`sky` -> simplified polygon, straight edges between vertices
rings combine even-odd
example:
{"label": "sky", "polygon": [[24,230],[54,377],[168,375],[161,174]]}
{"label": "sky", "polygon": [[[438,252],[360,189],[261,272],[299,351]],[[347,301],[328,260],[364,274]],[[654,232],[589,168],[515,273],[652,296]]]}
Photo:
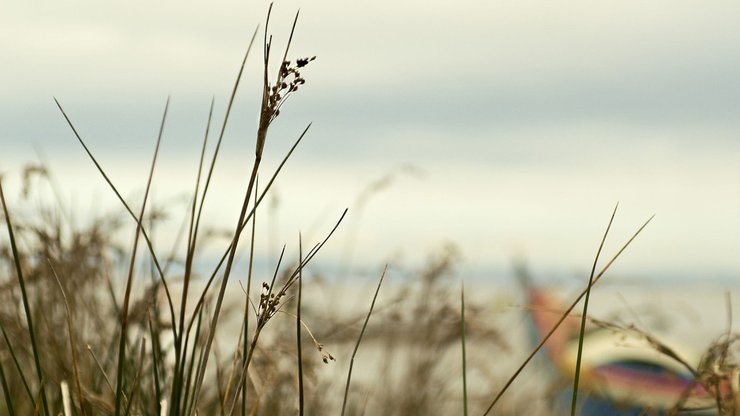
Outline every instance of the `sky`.
{"label": "sky", "polygon": [[[604,253],[609,257],[654,213],[654,219],[614,267],[613,273],[627,279],[740,280],[740,78],[740,3],[728,1],[570,1],[553,3],[540,0],[358,2],[312,1],[276,1],[269,29],[279,50],[286,42],[294,13],[301,11],[289,59],[317,55],[303,73],[308,83],[290,99],[271,129],[263,173],[268,176],[303,129],[312,122],[308,133],[277,182],[270,200],[274,208],[257,222],[264,235],[257,248],[265,259],[273,259],[284,242],[294,251],[299,230],[309,241],[318,241],[348,207],[349,214],[321,257],[327,264],[352,259],[352,270],[375,269],[384,263],[420,265],[447,243],[455,243],[461,254],[463,271],[483,279],[505,276],[513,260],[524,258],[538,276],[583,276],[589,269],[615,204],[620,204]],[[131,2],[116,4],[77,0],[68,2],[3,2],[0,9],[0,171],[17,207],[22,165],[43,159],[55,174],[69,206],[82,217],[121,209],[65,123],[51,97],[57,98],[122,193],[135,202],[142,194],[165,101],[172,97],[153,189],[156,204],[173,208],[162,239],[175,235],[184,197],[192,188],[211,98],[215,97],[214,130],[220,128],[230,90],[254,29],[262,31],[269,2]],[[262,76],[259,53],[250,56],[226,135],[206,213],[209,225],[230,230],[236,219],[252,161]]]}

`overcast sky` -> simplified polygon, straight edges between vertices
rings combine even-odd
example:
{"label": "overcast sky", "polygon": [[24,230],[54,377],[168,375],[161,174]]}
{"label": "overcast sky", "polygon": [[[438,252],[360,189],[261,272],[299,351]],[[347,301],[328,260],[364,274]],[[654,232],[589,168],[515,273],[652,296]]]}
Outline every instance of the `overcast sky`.
{"label": "overcast sky", "polygon": [[[294,244],[298,230],[317,240],[347,206],[351,213],[324,258],[337,259],[353,240],[356,263],[373,266],[391,260],[415,263],[446,241],[459,245],[467,269],[493,275],[505,270],[515,256],[524,256],[540,276],[587,271],[615,202],[621,203],[607,253],[611,253],[653,213],[657,217],[613,270],[627,277],[740,278],[740,47],[740,3],[729,1],[521,1],[394,1],[356,2],[338,1],[279,1],[274,6],[271,28],[277,46],[285,42],[295,10],[302,9],[290,58],[318,55],[304,72],[307,83],[287,104],[271,132],[265,171],[270,171],[309,121],[314,125],[275,188],[280,201],[274,237],[262,245]],[[253,30],[263,22],[269,2],[131,2],[115,4],[90,1],[50,2],[0,4],[0,167],[10,187],[17,187],[21,165],[37,160],[34,147],[41,148],[69,199],[82,213],[118,207],[57,111],[51,96],[57,97],[123,193],[134,199],[141,193],[165,99],[172,96],[155,191],[162,202],[191,188],[211,96],[216,96],[216,126],[220,126],[228,96]],[[256,53],[248,64],[216,177],[218,183],[208,211],[211,224],[227,227],[235,219],[251,161],[262,71]],[[391,185],[358,204],[359,196],[371,183],[390,174]]]}

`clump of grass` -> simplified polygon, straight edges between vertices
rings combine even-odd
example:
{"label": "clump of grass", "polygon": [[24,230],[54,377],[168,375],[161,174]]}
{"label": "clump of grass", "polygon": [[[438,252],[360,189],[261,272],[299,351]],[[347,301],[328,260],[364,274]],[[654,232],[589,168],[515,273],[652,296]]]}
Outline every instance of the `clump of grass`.
{"label": "clump of grass", "polygon": [[[190,286],[195,275],[194,260],[199,250],[200,226],[207,194],[245,64],[255,35],[250,43],[237,76],[209,165],[205,164],[213,114],[212,101],[189,211],[181,299],[172,296],[166,266],[149,238],[157,218],[147,202],[167,118],[168,99],[160,127],[140,209],[133,210],[92,152],[58,99],[54,101],[82,147],[135,224],[133,243],[129,250],[116,246],[112,238],[122,225],[121,220],[96,222],[89,229],[71,232],[59,217],[35,225],[32,219],[20,227],[29,252],[24,256],[17,245],[13,217],[0,187],[10,251],[0,251],[1,258],[15,267],[17,282],[4,281],[0,295],[6,298],[0,320],[7,348],[15,364],[11,370],[4,358],[0,363],[0,380],[10,413],[38,412],[50,416],[57,407],[78,414],[154,414],[187,415],[217,412],[232,414],[238,406],[244,415],[258,409],[264,393],[248,402],[248,390],[254,391],[247,376],[263,330],[292,294],[295,283],[302,281],[303,270],[327,242],[342,221],[343,213],[325,239],[314,245],[279,281],[280,260],[270,283],[264,283],[267,293],[258,301],[254,318],[245,312],[243,323],[245,345],[233,359],[235,388],[219,390],[205,385],[208,367],[222,368],[221,361],[211,365],[219,318],[228,311],[223,302],[243,230],[247,227],[278,174],[306,133],[306,127],[262,190],[256,188],[263,156],[268,150],[268,131],[289,98],[307,83],[302,72],[316,57],[287,60],[298,18],[297,13],[274,80],[268,80],[273,44],[269,33],[270,5],[263,43],[264,80],[260,114],[255,143],[254,157],[240,213],[222,259],[212,273],[191,315],[186,313]],[[140,292],[133,289],[139,281],[139,242],[145,243],[153,277]],[[39,167],[25,175],[23,191],[28,193],[30,175],[43,175],[52,182],[45,167]],[[123,293],[118,291],[115,275],[117,266],[125,267]],[[18,305],[16,288],[20,288],[24,314],[18,314],[11,305]],[[253,227],[247,301],[249,305],[254,237]],[[66,390],[72,375],[74,395],[49,392]],[[27,364],[31,356],[35,371],[32,379]],[[164,305],[157,300],[163,289],[167,299]],[[57,330],[62,322],[67,323],[65,332]],[[249,319],[257,320],[250,331]],[[217,292],[211,290],[220,278]]]}
{"label": "clump of grass", "polygon": [[[431,253],[421,268],[408,270],[389,268],[385,275],[394,274],[397,280],[384,280],[383,296],[372,307],[372,319],[368,319],[368,311],[339,312],[323,318],[315,329],[321,339],[331,342],[338,349],[344,349],[352,367],[351,384],[346,401],[340,393],[340,406],[344,406],[345,415],[459,414],[466,400],[461,392],[460,344],[463,328],[463,321],[459,293],[455,288],[455,283],[459,282],[458,267],[461,255],[453,245],[447,245]],[[487,369],[497,366],[491,358],[507,354],[510,343],[507,334],[501,332],[487,305],[469,301],[466,292],[464,321],[466,341],[476,341],[476,354],[468,354],[469,374],[476,378],[467,400],[472,415],[489,399],[480,389],[497,379],[497,374],[489,373]],[[345,376],[326,387],[347,390],[346,377],[350,369],[346,367]],[[363,334],[353,366],[351,359],[358,344],[358,334]],[[368,289],[368,297],[373,293]]]}
{"label": "clump of grass", "polygon": [[[21,292],[22,302],[31,343],[31,349],[33,353],[34,362],[39,388],[39,396],[45,412],[49,415],[49,409],[44,378],[44,371],[41,364],[39,343],[37,341],[37,333],[34,328],[30,302],[26,286],[26,282],[21,264],[21,260],[16,243],[15,236],[3,189],[0,182],[0,200],[5,218],[13,261],[19,288]],[[6,342],[10,341],[6,337]]]}
{"label": "clump of grass", "polygon": [[[714,395],[716,407],[719,413],[723,415],[736,415],[740,413],[740,362],[738,358],[740,335],[728,333],[710,345],[705,352],[699,365],[695,371],[696,379],[706,390]],[[678,402],[676,408],[680,409],[682,403]]]}
{"label": "clump of grass", "polygon": [[[712,412],[721,415],[737,415],[740,399],[740,390],[738,383],[740,372],[740,363],[738,359],[740,335],[729,331],[709,345],[703,354],[701,360],[698,364],[693,364],[673,347],[645,329],[633,324],[620,324],[587,316],[586,320],[596,327],[607,330],[624,338],[644,340],[653,350],[683,367],[692,378],[681,395],[670,409],[654,409],[646,408],[644,414],[653,414],[657,412],[670,415],[688,414]],[[714,397],[714,405],[706,399]]]}
{"label": "clump of grass", "polygon": [[[298,262],[286,265],[284,245],[271,276],[263,279],[254,275],[255,217],[271,186],[310,128],[310,124],[301,132],[274,172],[264,174],[261,160],[269,150],[269,132],[289,98],[307,83],[302,73],[316,56],[287,60],[299,17],[296,13],[287,43],[272,76],[273,42],[268,30],[273,6],[269,8],[262,41],[262,95],[251,166],[240,212],[216,268],[208,271],[203,290],[192,295],[197,257],[204,245],[201,222],[207,214],[204,208],[240,81],[258,31],[253,34],[242,60],[210,158],[208,153],[215,103],[211,103],[184,226],[186,230],[181,292],[178,298],[170,288],[173,278],[168,267],[175,256],[162,257],[153,245],[151,235],[160,218],[148,199],[161,143],[164,139],[169,98],[165,106],[140,207],[135,211],[88,147],[59,100],[54,100],[74,135],[124,209],[126,217],[105,216],[80,229],[74,228],[64,204],[30,219],[10,209],[0,182],[0,195],[9,244],[0,246],[0,262],[11,267],[15,278],[0,279],[0,327],[4,342],[0,351],[0,384],[9,414],[77,415],[234,415],[325,414],[330,413],[399,415],[468,413],[474,408],[484,409],[491,397],[469,388],[486,375],[465,346],[485,340],[486,351],[507,351],[508,339],[461,290],[459,299],[450,290],[459,256],[451,245],[434,254],[405,287],[395,289],[384,306],[375,304],[387,270],[382,271],[367,314],[346,317],[336,314],[318,319],[305,309],[304,288],[307,267],[332,237],[347,213],[345,209],[327,235],[304,252],[302,236],[298,238]],[[740,409],[737,365],[728,356],[737,338],[729,336],[709,351],[696,377],[716,393],[718,409]],[[343,393],[332,397],[318,375],[320,366],[336,359],[318,339],[352,346]],[[247,239],[249,258],[243,313],[232,312],[225,300],[240,246]],[[361,343],[381,353],[382,370],[378,380],[352,380],[355,361]],[[580,340],[582,344],[591,288],[644,227],[647,221],[600,272],[595,274],[600,247],[586,289],[564,313],[556,328],[585,295]],[[234,316],[241,319],[233,353],[222,354],[216,333],[222,319]],[[42,177],[57,188],[47,167],[32,165],[25,172],[21,197],[28,196],[33,175]],[[509,379],[484,414],[489,413],[546,340],[549,334]],[[115,236],[132,220],[135,227],[132,246],[121,246]],[[359,204],[393,179],[388,175],[359,197]],[[262,284],[257,298],[251,288],[254,278]],[[351,243],[347,245],[347,269],[351,268]],[[721,394],[729,379],[733,395]],[[446,365],[446,356],[454,355],[454,366]],[[142,261],[139,245],[145,245],[146,258]],[[149,277],[141,272],[144,262],[149,266]],[[303,333],[308,333],[313,343],[303,343]],[[462,369],[459,365],[458,347],[462,347]],[[579,385],[577,368],[573,402]],[[278,320],[279,315],[293,316],[294,320]],[[492,378],[482,387],[488,389],[495,384]],[[195,296],[195,307],[186,308]],[[267,178],[261,190],[259,178]],[[241,238],[249,226],[250,236]],[[304,355],[304,348],[316,350]]]}

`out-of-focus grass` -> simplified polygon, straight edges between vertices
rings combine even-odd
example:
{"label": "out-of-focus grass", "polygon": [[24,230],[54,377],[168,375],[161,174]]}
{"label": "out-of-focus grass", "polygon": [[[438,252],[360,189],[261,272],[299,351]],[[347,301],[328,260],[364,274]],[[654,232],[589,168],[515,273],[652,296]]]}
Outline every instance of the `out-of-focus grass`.
{"label": "out-of-focus grass", "polygon": [[[343,402],[327,396],[317,376],[319,368],[336,359],[321,342],[343,343],[342,332],[356,327],[343,316],[318,317],[300,308],[305,268],[327,242],[344,218],[344,212],[323,240],[312,243],[295,264],[278,258],[272,278],[262,280],[260,290],[252,290],[255,231],[254,220],[257,210],[280,171],[308,130],[302,132],[275,172],[262,174],[267,179],[261,190],[257,186],[263,152],[269,151],[268,131],[285,104],[306,82],[302,73],[315,57],[287,60],[297,17],[275,74],[270,76],[274,45],[268,31],[269,11],[262,41],[263,93],[253,161],[239,217],[221,260],[197,293],[189,293],[196,275],[194,259],[201,247],[201,221],[207,216],[204,205],[239,84],[252,42],[242,63],[210,159],[207,151],[214,111],[211,105],[186,223],[186,251],[175,259],[185,266],[181,276],[168,274],[172,256],[162,257],[154,247],[150,236],[162,214],[147,205],[149,187],[156,172],[157,153],[166,128],[167,106],[164,113],[142,203],[138,211],[131,207],[99,162],[59,100],[54,99],[72,133],[129,216],[102,216],[75,227],[70,219],[75,216],[60,199],[34,212],[16,212],[0,192],[8,238],[0,251],[0,261],[6,268],[0,278],[0,325],[4,338],[0,360],[0,377],[6,409],[13,414],[144,414],[160,415],[231,414],[325,414],[341,404],[343,414],[381,411],[385,414],[421,414],[440,408],[454,379],[437,371],[439,352],[456,344],[462,321],[443,293],[443,280],[454,262],[452,252],[445,252],[420,274],[418,295],[395,296],[394,304],[413,303],[415,319],[402,323],[382,313],[376,325],[368,325],[374,307],[370,306],[355,345],[355,354],[361,344],[387,343],[382,350],[393,361],[399,344],[409,344],[408,357],[398,377],[389,375],[382,391],[371,389],[359,381],[350,388],[351,374],[347,377]],[[224,305],[226,290],[243,230],[250,225],[252,231],[249,241],[249,272],[240,333],[225,350],[216,337],[219,320],[239,316]],[[23,199],[32,192],[33,175],[47,181],[59,196],[59,186],[45,166],[30,165],[24,172]],[[295,308],[297,342],[289,340],[277,315],[291,312]],[[133,225],[134,244],[129,248],[116,237]],[[297,366],[283,364],[297,354]],[[304,333],[314,342],[300,342]],[[387,399],[367,398],[385,393]],[[170,290],[176,280],[179,293]],[[139,243],[146,247],[140,257]]]}
{"label": "out-of-focus grass", "polygon": [[[239,216],[216,268],[196,271],[196,257],[203,246],[201,221],[208,217],[204,207],[234,101],[254,36],[243,59],[212,153],[207,153],[214,112],[211,105],[186,222],[186,251],[177,258],[185,270],[178,276],[170,274],[171,255],[165,257],[154,248],[150,236],[161,215],[145,203],[158,158],[155,150],[141,208],[135,212],[100,165],[59,101],[58,106],[74,135],[129,215],[125,217],[101,216],[77,226],[69,219],[75,216],[63,203],[24,212],[13,211],[13,200],[0,190],[7,239],[0,240],[0,377],[5,409],[9,414],[76,415],[277,415],[288,414],[397,415],[474,414],[490,412],[496,404],[495,414],[541,414],[547,412],[529,391],[515,399],[500,398],[543,344],[537,347],[505,383],[504,373],[487,373],[484,369],[500,366],[508,371],[512,357],[528,351],[511,351],[510,335],[500,330],[482,306],[451,290],[461,279],[454,269],[460,258],[451,245],[431,254],[427,263],[379,296],[384,270],[368,309],[340,310],[337,299],[329,299],[328,316],[316,307],[319,301],[304,297],[307,283],[318,284],[320,276],[308,277],[308,266],[340,225],[347,211],[338,215],[336,225],[305,251],[301,237],[297,263],[284,258],[284,248],[270,278],[254,274],[255,216],[281,170],[309,129],[304,129],[274,172],[261,172],[261,159],[269,149],[269,130],[287,100],[307,83],[302,73],[315,57],[287,60],[298,15],[274,75],[270,70],[274,54],[268,14],[262,41],[263,90],[253,158]],[[711,349],[697,375],[706,373],[706,385],[720,385],[718,369],[736,375],[738,366],[729,365],[729,349],[738,338],[729,334]],[[239,244],[248,239],[249,270],[240,309],[228,308],[226,294]],[[31,165],[25,170],[21,199],[32,191],[28,178],[36,175],[48,181],[56,192],[58,186],[45,166]],[[217,330],[221,321],[237,322],[238,331],[228,338],[229,345],[220,345]],[[740,409],[737,393],[730,398],[717,396],[717,406],[723,413]],[[563,314],[564,319],[615,259],[611,260]],[[133,226],[134,242],[130,248],[114,237]],[[322,377],[327,365],[347,366],[347,377],[332,369],[333,378]],[[367,366],[356,366],[360,351],[367,351]],[[166,124],[166,107],[157,141],[157,150]],[[210,277],[194,285],[197,274]],[[257,291],[252,288],[253,278],[262,283]],[[145,258],[140,257],[139,242],[145,246]],[[251,230],[250,238],[240,238],[247,227]],[[493,390],[501,393],[490,403]],[[170,290],[176,280],[179,292]],[[274,319],[284,315],[296,319]]]}
{"label": "out-of-focus grass", "polygon": [[[434,414],[462,403],[458,388],[459,376],[450,373],[449,360],[441,357],[458,350],[463,320],[451,288],[459,277],[452,271],[457,260],[453,249],[445,249],[430,257],[430,263],[386,295],[376,293],[379,308],[370,314],[358,307],[353,312],[324,316],[317,300],[305,299],[301,314],[293,314],[298,302],[297,290],[305,284],[319,284],[320,277],[315,275],[301,284],[305,272],[300,269],[298,284],[288,288],[278,304],[266,288],[248,307],[249,332],[233,335],[232,345],[218,345],[219,353],[210,357],[216,371],[206,373],[206,381],[196,400],[189,391],[185,404],[203,414],[228,414],[233,403],[235,414],[292,414],[300,409],[299,368],[304,376],[304,414],[325,414],[340,413],[342,392],[347,391],[345,414]],[[74,414],[115,414],[116,353],[121,307],[121,285],[115,278],[127,269],[127,250],[113,238],[125,227],[119,218],[107,215],[76,231],[42,213],[24,213],[16,223],[24,250],[20,263],[28,282],[29,303],[35,323],[42,377],[36,378],[29,328],[22,313],[18,287],[4,271],[0,293],[0,323],[8,336],[2,347],[2,376],[6,380],[5,407],[14,414],[34,413],[41,384],[47,387],[50,410],[54,415],[63,409],[62,383],[69,385],[69,402]],[[175,414],[168,399],[172,394],[176,352],[163,287],[154,276],[136,275],[142,289],[133,292],[121,402],[123,414]],[[480,307],[466,303],[468,339],[489,344],[494,350],[505,351],[506,338],[484,322]],[[340,372],[352,359],[347,348],[353,344],[387,365],[389,370],[362,374],[363,364],[356,368],[351,386]],[[199,309],[191,335],[191,343],[186,370],[203,364],[202,345],[212,307]],[[268,326],[254,316],[268,311],[295,316],[300,322],[299,328],[309,341],[300,343],[301,367],[297,365],[295,319],[290,330],[290,319],[277,319]],[[279,290],[290,282],[295,266],[285,266],[265,283]],[[247,371],[241,339],[253,339],[259,324],[266,333],[262,340],[248,344],[251,358]],[[230,329],[243,314],[227,307],[223,318]],[[471,410],[480,409],[487,398],[478,387],[471,401]],[[16,261],[4,245],[0,262],[7,267]],[[196,373],[187,371],[183,389],[192,388]],[[172,282],[172,296],[182,291],[182,282]],[[246,391],[236,390],[243,377]],[[321,374],[335,374],[331,380]]]}

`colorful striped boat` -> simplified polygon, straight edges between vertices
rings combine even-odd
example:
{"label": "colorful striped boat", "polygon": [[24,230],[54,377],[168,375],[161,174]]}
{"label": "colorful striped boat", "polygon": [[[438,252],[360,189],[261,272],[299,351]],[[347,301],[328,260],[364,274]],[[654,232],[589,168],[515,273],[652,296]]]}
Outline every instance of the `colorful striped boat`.
{"label": "colorful striped boat", "polygon": [[[577,407],[579,414],[584,416],[633,415],[716,415],[717,397],[694,378],[694,373],[685,365],[658,350],[645,335],[635,331],[594,327],[588,327],[584,339],[580,383]],[[544,354],[555,378],[555,392],[552,403],[557,414],[570,414],[573,381],[578,345],[580,317],[569,315],[544,346]],[[560,300],[547,291],[530,284],[525,284],[528,301],[528,313],[531,318],[532,340],[535,346],[553,328],[566,309]],[[674,343],[668,344],[661,340],[661,345],[670,345],[671,350],[694,369],[698,366],[701,356],[695,352]],[[733,395],[729,382],[722,382],[719,389],[723,395]]]}

